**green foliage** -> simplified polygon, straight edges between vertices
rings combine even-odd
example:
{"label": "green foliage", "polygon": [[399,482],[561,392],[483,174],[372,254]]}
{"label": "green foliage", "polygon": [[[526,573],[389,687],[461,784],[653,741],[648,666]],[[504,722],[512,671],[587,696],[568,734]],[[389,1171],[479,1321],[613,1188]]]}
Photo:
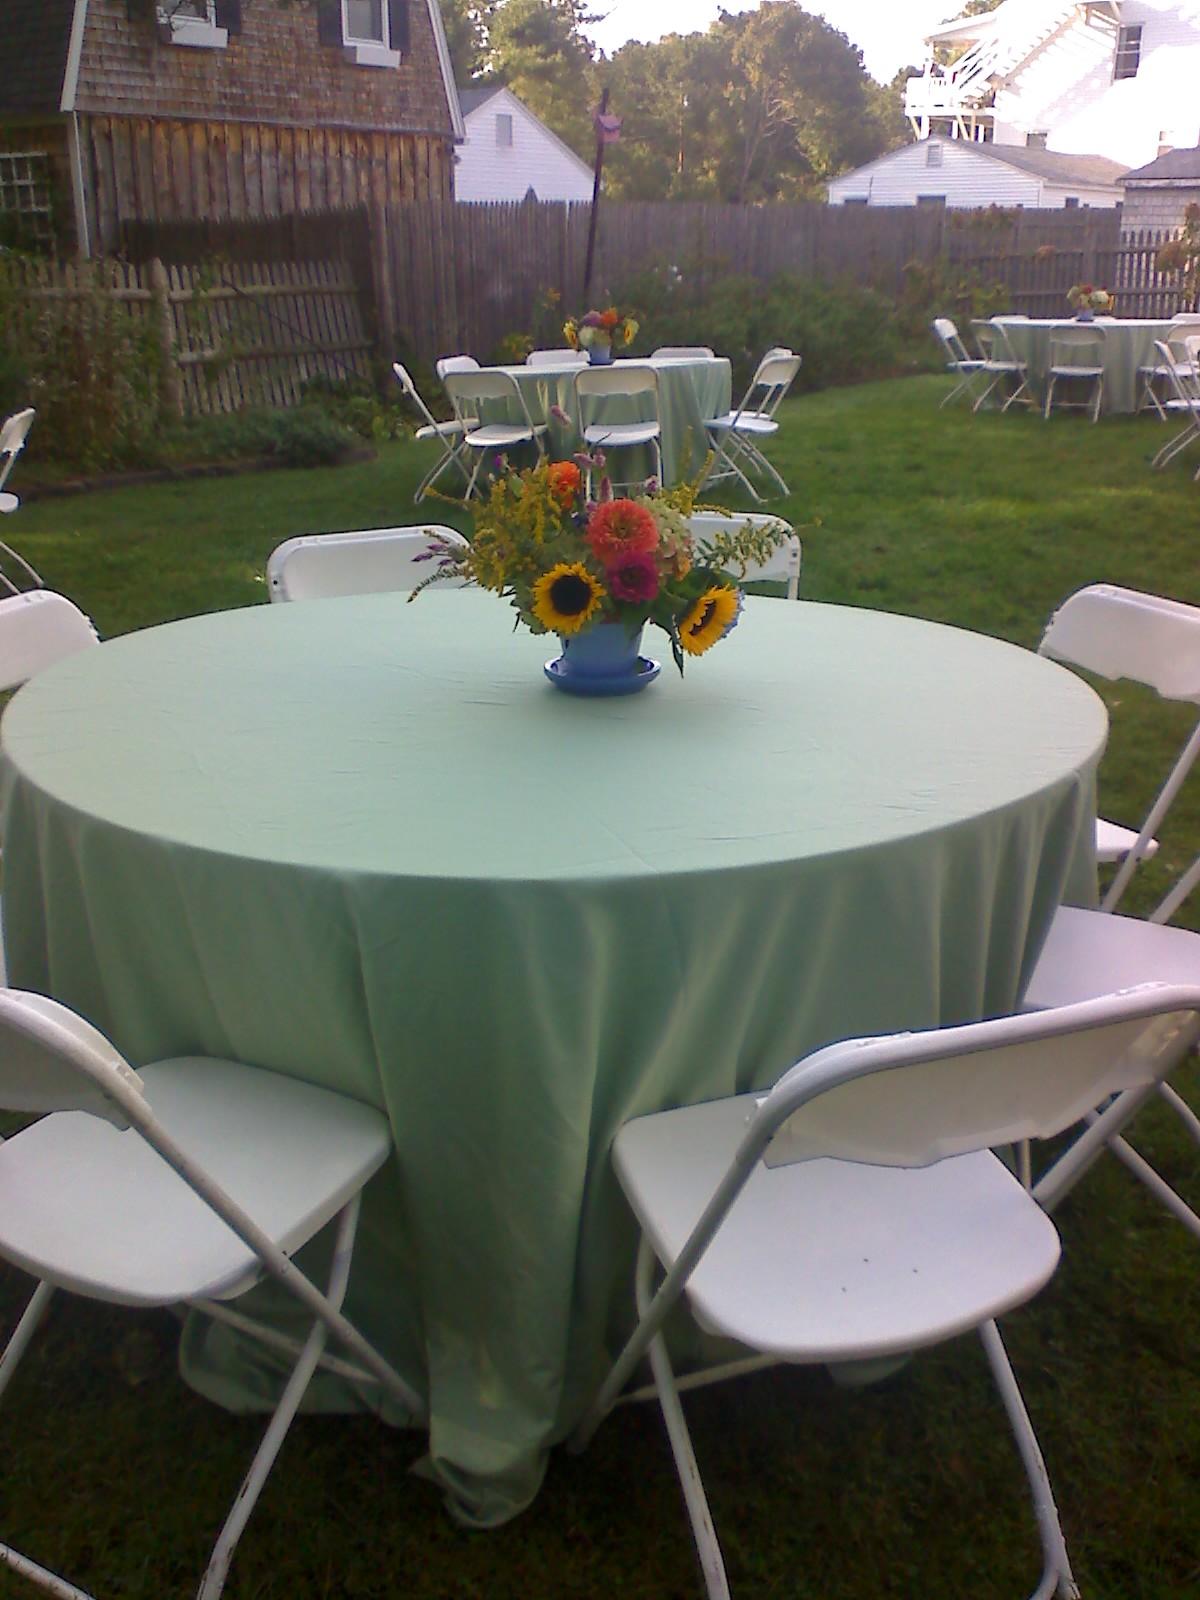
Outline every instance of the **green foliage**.
{"label": "green foliage", "polygon": [[348,426],[317,405],[304,404],[294,410],[246,410],[210,419],[203,433],[208,448],[215,457],[247,457],[272,459],[291,467],[334,465],[342,461],[354,443],[355,435]]}
{"label": "green foliage", "polygon": [[305,403],[320,410],[337,423],[364,439],[375,442],[408,436],[411,430],[399,401],[400,391],[393,381],[392,387],[397,398],[395,403],[380,398],[377,386],[364,378],[334,380],[322,375],[310,379],[303,387],[302,394]]}
{"label": "green foliage", "polygon": [[934,315],[948,315],[961,325],[977,317],[989,317],[1006,309],[1011,297],[1008,289],[1001,283],[984,281],[978,274],[954,265],[945,256],[928,263],[911,260],[904,268],[904,288],[899,298],[898,311],[902,336],[915,341],[927,341],[929,325]]}
{"label": "green foliage", "polygon": [[50,297],[29,293],[16,273],[0,273],[0,409],[31,404],[38,412],[38,426],[31,438],[31,455],[69,460],[91,471],[156,459],[162,412],[160,389],[162,350],[154,320],[111,295],[110,267],[103,261],[76,265],[77,293]]}
{"label": "green foliage", "polygon": [[1161,247],[1156,258],[1156,264],[1160,271],[1176,272],[1181,275],[1181,285],[1191,305],[1195,308],[1200,302],[1200,205],[1190,202],[1185,209],[1184,225],[1178,237]]}

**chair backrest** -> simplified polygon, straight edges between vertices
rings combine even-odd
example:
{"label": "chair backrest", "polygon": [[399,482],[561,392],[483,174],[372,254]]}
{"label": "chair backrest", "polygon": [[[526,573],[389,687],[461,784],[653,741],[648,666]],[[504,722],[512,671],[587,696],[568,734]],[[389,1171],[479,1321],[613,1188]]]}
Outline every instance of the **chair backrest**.
{"label": "chair backrest", "polygon": [[1200,421],[1200,377],[1189,364],[1195,362],[1200,352],[1200,337],[1195,339],[1185,336],[1180,342],[1172,335],[1168,341],[1155,341],[1155,348],[1158,361],[1168,377],[1175,399],[1181,404],[1192,409]]}
{"label": "chair backrest", "polygon": [[14,688],[58,661],[100,641],[90,620],[66,597],[48,590],[34,590],[0,599],[0,691]]}
{"label": "chair backrest", "polygon": [[142,1098],[143,1081],[101,1033],[67,1007],[40,995],[0,987],[0,1108],[26,1114],[41,1114],[65,1110],[85,1111],[121,1127],[128,1126],[126,1111],[131,1097]]}
{"label": "chair backrest", "polygon": [[586,351],[573,349],[568,347],[531,350],[526,357],[526,364],[531,366],[577,364],[586,363],[587,359]]}
{"label": "chair backrest", "polygon": [[635,365],[583,367],[574,377],[574,386],[578,396],[635,395],[647,393],[658,394],[658,376],[652,367]]}
{"label": "chair backrest", "polygon": [[477,369],[447,372],[443,380],[444,386],[460,422],[469,429],[477,428],[481,405],[490,402],[502,402],[509,407],[515,407],[525,425],[532,431],[533,425],[524,396],[516,380],[510,373],[494,369]]}
{"label": "chair backrest", "polygon": [[752,564],[739,578],[739,582],[782,581],[787,584],[787,599],[797,599],[802,560],[802,548],[800,539],[785,520],[767,513],[736,513],[702,512],[689,516],[689,528],[700,543],[709,535],[723,531],[736,532],[748,524],[756,528],[764,527],[786,532],[787,538],[764,562]]}
{"label": "chair backrest", "polygon": [[443,380],[448,373],[476,371],[480,369],[480,364],[474,357],[464,354],[459,354],[440,358],[436,361],[436,370],[439,378]]}
{"label": "chair backrest", "polygon": [[416,387],[412,377],[402,363],[397,361],[392,364],[392,370],[409,401],[417,407],[428,425],[436,427],[436,422]]}
{"label": "chair backrest", "polygon": [[36,413],[34,409],[28,408],[8,417],[0,427],[0,489],[2,489],[14,465],[16,458],[24,447],[29,432]]}
{"label": "chair backrest", "polygon": [[769,352],[760,362],[737,411],[737,417],[749,412],[772,418],[789,389],[802,363],[802,358],[796,354],[778,355]]}
{"label": "chair backrest", "polygon": [[1151,984],[1064,1007],[937,1030],[847,1041],[820,1049],[785,1073],[762,1103],[745,1139],[769,1167],[829,1157],[891,1167],[923,1167],[964,1153],[1058,1135],[1113,1095],[1152,1086],[1168,1075],[1200,1037],[1200,982],[1190,985]]}
{"label": "chair backrest", "polygon": [[1200,312],[1185,312],[1181,313],[1176,313],[1171,320],[1173,325],[1190,326],[1196,326],[1200,325]]}
{"label": "chair backrest", "polygon": [[703,346],[660,346],[652,352],[652,357],[665,359],[680,358],[710,359],[714,358],[714,352],[711,347]]}
{"label": "chair backrest", "polygon": [[1154,688],[1163,698],[1200,704],[1200,607],[1110,584],[1096,584],[1085,587],[1067,598],[1051,617],[1039,645],[1039,653],[1113,680],[1127,678]]}
{"label": "chair backrest", "polygon": [[297,537],[284,542],[273,551],[266,566],[270,599],[279,602],[317,599],[371,593],[409,591],[435,570],[429,555],[434,534],[451,543],[465,545],[467,541],[456,530],[436,524]]}
{"label": "chair backrest", "polygon": [[947,317],[935,317],[931,325],[934,332],[950,362],[956,364],[967,361],[971,359],[953,320]]}
{"label": "chair backrest", "polygon": [[981,356],[986,360],[992,358],[995,346],[1000,336],[1000,329],[987,318],[973,318],[971,322],[971,332]]}
{"label": "chair backrest", "polygon": [[1085,368],[1103,365],[1103,348],[1106,336],[1104,327],[1094,322],[1075,326],[1056,325],[1050,333],[1050,365]]}

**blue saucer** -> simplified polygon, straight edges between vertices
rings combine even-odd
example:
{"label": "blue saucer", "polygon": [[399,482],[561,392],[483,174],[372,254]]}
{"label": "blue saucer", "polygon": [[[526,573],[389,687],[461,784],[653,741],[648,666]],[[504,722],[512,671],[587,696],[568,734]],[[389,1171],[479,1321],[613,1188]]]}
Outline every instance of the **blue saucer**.
{"label": "blue saucer", "polygon": [[660,662],[639,655],[634,673],[622,673],[611,676],[572,675],[563,671],[562,658],[556,658],[543,664],[545,675],[556,688],[575,695],[594,697],[625,695],[640,691],[654,680],[661,671]]}

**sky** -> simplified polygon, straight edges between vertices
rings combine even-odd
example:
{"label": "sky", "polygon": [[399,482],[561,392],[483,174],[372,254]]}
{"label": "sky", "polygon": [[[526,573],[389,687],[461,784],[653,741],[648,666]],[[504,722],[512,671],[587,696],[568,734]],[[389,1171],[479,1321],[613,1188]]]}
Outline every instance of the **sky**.
{"label": "sky", "polygon": [[[956,0],[805,0],[804,9],[824,18],[863,50],[866,67],[879,81],[888,82],[902,65],[921,62],[923,30],[958,13]],[[652,0],[595,0],[594,11],[607,14],[604,21],[587,30],[592,40],[610,54],[631,39],[649,42],[671,32],[686,33],[705,30],[722,9],[733,12],[757,9],[757,0]]]}

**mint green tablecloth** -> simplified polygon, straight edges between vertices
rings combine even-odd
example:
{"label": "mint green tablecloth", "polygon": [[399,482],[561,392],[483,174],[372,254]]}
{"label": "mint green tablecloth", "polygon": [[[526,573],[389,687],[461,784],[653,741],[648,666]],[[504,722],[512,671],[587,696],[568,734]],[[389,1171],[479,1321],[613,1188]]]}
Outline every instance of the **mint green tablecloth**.
{"label": "mint green tablecloth", "polygon": [[[626,366],[649,366],[657,372],[664,482],[672,484],[693,478],[701,471],[709,448],[704,420],[727,412],[731,405],[731,364],[725,357],[695,359],[665,358],[619,359],[612,364],[617,371]],[[535,367],[524,365],[501,368],[516,379],[534,422],[549,422],[551,452],[560,457],[580,447],[576,431],[551,417],[550,407],[557,404],[577,426],[578,415],[573,382],[580,365],[546,365]],[[652,415],[652,402],[647,395],[625,400],[614,397],[605,400],[598,419],[607,422],[625,422],[646,419]],[[652,466],[651,453],[639,451],[636,475],[648,475]],[[636,476],[621,457],[614,460],[613,469],[623,481]],[[517,421],[515,406],[506,415]]]}
{"label": "mint green tablecloth", "polygon": [[[369,1187],[348,1311],[431,1399],[430,1463],[464,1520],[498,1523],[536,1494],[548,1446],[574,1421],[629,1313],[634,1237],[606,1155],[617,1126],[640,1113],[769,1084],[804,1051],[841,1036],[973,1018],[1012,1007],[1055,905],[1094,894],[1089,838],[1106,714],[1089,687],[1049,661],[982,637],[878,612],[753,598],[731,639],[631,700],[574,701],[542,679],[552,642],[512,631],[511,611],[484,594],[459,591],[256,607],[201,617],[120,638],[52,668],[17,694],[2,724],[6,940],[13,983],[58,995],[107,1031],[135,1063],[180,1052],[233,1056],[341,1090],[387,1110],[398,1155]],[[250,1354],[230,1332],[193,1318],[182,1346],[185,1376],[232,1408],[256,1408],[278,1380],[271,1359]],[[360,1403],[334,1383],[315,1398],[328,1409]]]}
{"label": "mint green tablecloth", "polygon": [[[1154,347],[1155,340],[1165,339],[1173,324],[1169,321],[1096,317],[1094,326],[1104,330],[1102,362],[1104,369],[1103,413],[1126,414],[1137,411],[1142,389],[1139,368],[1157,363]],[[1044,397],[1050,357],[1050,342],[1054,329],[1063,327],[1076,328],[1083,326],[1074,319],[1016,319],[998,317],[993,320],[1004,325],[1016,357],[1028,364],[1032,390],[1040,402]],[[1084,359],[1075,353],[1073,360]]]}

